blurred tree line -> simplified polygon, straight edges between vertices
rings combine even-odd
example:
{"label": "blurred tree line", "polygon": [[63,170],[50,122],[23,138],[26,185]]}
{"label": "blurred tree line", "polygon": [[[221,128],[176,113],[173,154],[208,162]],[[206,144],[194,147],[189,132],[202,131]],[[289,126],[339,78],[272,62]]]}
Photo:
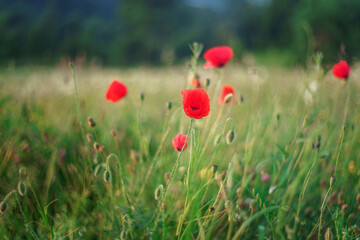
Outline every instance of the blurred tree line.
{"label": "blurred tree line", "polygon": [[259,51],[271,48],[285,50],[293,55],[293,63],[304,63],[315,50],[322,50],[325,54],[325,60],[333,62],[344,56],[339,56],[339,50],[342,43],[346,48],[348,61],[360,55],[360,0],[219,0],[220,7],[212,6],[205,0],[192,0],[200,4],[193,6],[190,0],[34,0],[0,0],[0,64],[6,64],[10,61],[14,61],[18,64],[53,64],[63,57],[73,58],[85,54],[88,61],[95,60],[107,65],[129,65],[145,63],[158,64],[184,58],[190,54],[188,44],[194,41],[205,43],[205,49],[215,45],[229,45],[234,48],[236,56],[240,56],[245,51]]}

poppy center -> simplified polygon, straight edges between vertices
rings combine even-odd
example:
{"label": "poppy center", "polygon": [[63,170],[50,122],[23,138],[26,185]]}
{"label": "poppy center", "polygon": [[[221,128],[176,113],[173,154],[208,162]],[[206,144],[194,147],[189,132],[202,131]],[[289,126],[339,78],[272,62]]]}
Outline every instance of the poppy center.
{"label": "poppy center", "polygon": [[200,109],[198,107],[194,106],[190,106],[191,110],[194,111]]}

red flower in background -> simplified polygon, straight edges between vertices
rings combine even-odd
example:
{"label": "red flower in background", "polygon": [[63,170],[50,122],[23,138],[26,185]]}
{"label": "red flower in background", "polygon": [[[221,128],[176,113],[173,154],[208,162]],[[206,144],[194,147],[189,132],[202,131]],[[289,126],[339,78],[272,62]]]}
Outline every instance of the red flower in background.
{"label": "red flower in background", "polygon": [[234,56],[233,51],[230,47],[224,46],[219,46],[211,48],[204,53],[204,57],[207,61],[204,66],[205,69],[207,69],[215,67],[221,67],[225,66],[230,59]]}
{"label": "red flower in background", "polygon": [[191,118],[200,119],[207,116],[209,114],[210,108],[210,100],[207,93],[204,89],[200,88],[196,88],[198,89],[186,90],[181,91],[181,92],[183,96],[183,106],[185,114]]}
{"label": "red flower in background", "polygon": [[127,86],[122,83],[116,80],[113,80],[113,81],[108,88],[106,94],[106,100],[110,101],[115,103],[116,102],[123,98],[127,95]]}
{"label": "red flower in background", "polygon": [[187,146],[187,142],[185,146],[185,148],[184,145],[186,141],[187,136],[183,134],[180,133],[176,135],[172,140],[172,144],[175,150],[180,152],[183,148],[184,147],[184,151],[185,150]]}
{"label": "red flower in background", "polygon": [[345,80],[347,79],[350,72],[350,68],[346,61],[340,61],[340,62],[334,65],[333,70],[333,75],[338,78]]}
{"label": "red flower in background", "polygon": [[[233,87],[230,85],[223,85],[220,96],[218,98],[218,102],[221,106],[221,104],[225,104],[225,98],[228,94],[232,94],[234,96],[235,95],[235,91]],[[234,97],[232,97],[232,98],[229,103],[233,102],[234,101]]]}

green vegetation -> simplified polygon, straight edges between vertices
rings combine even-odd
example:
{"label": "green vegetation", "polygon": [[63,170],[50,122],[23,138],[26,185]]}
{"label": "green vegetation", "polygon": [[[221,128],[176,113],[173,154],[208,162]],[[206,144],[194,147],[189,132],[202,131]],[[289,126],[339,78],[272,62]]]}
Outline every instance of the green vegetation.
{"label": "green vegetation", "polygon": [[[153,69],[145,67],[123,70],[75,67],[79,96],[78,102],[75,94],[72,73],[69,67],[45,68],[19,68],[2,70],[0,74],[0,175],[1,179],[0,194],[0,235],[8,239],[257,239],[354,239],[359,236],[360,172],[359,150],[360,146],[358,99],[359,83],[359,68],[353,68],[348,81],[338,80],[321,68],[321,60],[311,64],[307,70],[257,66],[250,58],[241,65],[231,64],[222,69],[206,70],[196,68],[197,60],[193,58],[193,68],[170,67]],[[183,113],[180,90],[189,87],[194,70],[198,73],[203,84],[210,78],[210,85],[206,88],[212,102],[209,116],[201,120],[192,121]],[[105,101],[105,89],[114,77],[128,85],[129,95],[116,104]],[[221,106],[216,103],[221,84],[231,84],[236,88],[235,103]],[[171,139],[179,133],[188,134],[188,147],[180,154],[172,148]],[[94,117],[88,125],[87,116]],[[170,100],[173,107],[167,108]]]}
{"label": "green vegetation", "polygon": [[[79,0],[38,0],[34,1],[18,0],[15,1],[0,1],[0,62],[0,66],[38,64],[53,65],[64,59],[84,58],[87,63],[99,63],[106,66],[132,66],[147,63],[155,65],[177,63],[189,54],[188,43],[195,41],[203,42],[207,48],[219,45],[229,45],[234,49],[236,57],[240,58],[244,51],[267,52],[267,48],[278,49],[292,58],[286,65],[306,64],[314,51],[326,52],[325,62],[332,63],[343,58],[351,62],[360,57],[360,1],[356,0],[216,0],[209,1],[201,0]],[[194,2],[203,2],[200,7],[194,6]],[[345,50],[338,55],[342,45]]]}

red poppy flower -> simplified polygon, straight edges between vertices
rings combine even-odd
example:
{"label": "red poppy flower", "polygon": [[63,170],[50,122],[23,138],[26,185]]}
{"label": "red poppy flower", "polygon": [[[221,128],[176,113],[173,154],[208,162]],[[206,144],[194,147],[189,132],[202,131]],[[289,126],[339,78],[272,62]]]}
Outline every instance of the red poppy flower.
{"label": "red poppy flower", "polygon": [[187,146],[187,142],[185,146],[185,148],[184,145],[186,140],[187,136],[183,134],[180,133],[176,135],[172,140],[172,144],[175,150],[180,152],[183,148],[184,147],[184,151],[185,150]]}
{"label": "red poppy flower", "polygon": [[[220,96],[218,98],[218,102],[220,105],[225,103],[225,97],[229,94],[233,94],[234,97],[234,94],[235,96],[235,91],[233,87],[230,85],[224,85],[222,88]],[[234,98],[233,96],[232,98],[229,103],[233,102],[234,100]]]}
{"label": "red poppy flower", "polygon": [[204,89],[200,88],[196,88],[198,89],[186,90],[181,91],[181,92],[183,96],[183,106],[185,114],[191,118],[200,119],[207,116],[209,114],[210,108],[210,100],[207,93]]}
{"label": "red poppy flower", "polygon": [[333,75],[338,78],[346,80],[350,72],[350,68],[347,63],[346,61],[340,61],[340,62],[334,65],[333,70]]}
{"label": "red poppy flower", "polygon": [[123,98],[127,95],[127,86],[122,83],[116,80],[113,80],[113,81],[108,88],[106,94],[106,100],[110,101],[115,103],[116,102]]}
{"label": "red poppy flower", "polygon": [[191,86],[194,88],[200,88],[201,87],[201,83],[199,79],[197,78],[193,78],[191,81]]}
{"label": "red poppy flower", "polygon": [[224,46],[219,46],[211,48],[204,53],[204,57],[207,61],[204,66],[205,69],[207,69],[215,67],[221,67],[225,66],[230,59],[234,56],[233,51],[230,47]]}

